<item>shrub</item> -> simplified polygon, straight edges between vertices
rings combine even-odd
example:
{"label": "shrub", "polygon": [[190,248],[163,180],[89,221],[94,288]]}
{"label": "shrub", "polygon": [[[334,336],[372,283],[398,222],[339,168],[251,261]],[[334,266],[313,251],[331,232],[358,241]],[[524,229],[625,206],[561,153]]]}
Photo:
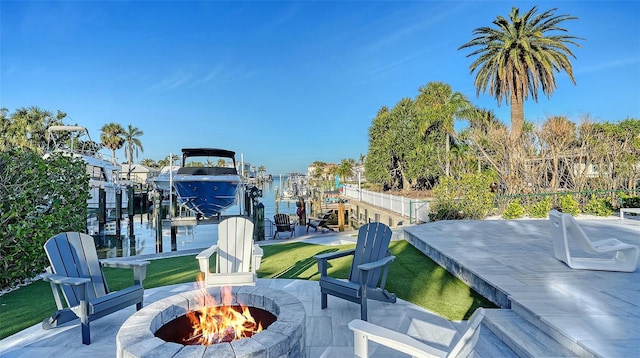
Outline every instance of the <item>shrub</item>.
{"label": "shrub", "polygon": [[586,205],[584,209],[585,213],[586,213],[598,216],[608,216],[613,215],[614,211],[613,206],[609,200],[604,198],[600,199],[596,198],[595,195],[592,195],[589,201]]}
{"label": "shrub", "polygon": [[524,207],[522,205],[520,201],[520,199],[515,199],[515,200],[509,203],[505,209],[502,214],[503,219],[516,219],[524,217],[525,213]]}
{"label": "shrub", "polygon": [[482,219],[486,217],[492,208],[495,196],[490,189],[490,184],[496,180],[490,175],[485,173],[483,174],[466,174],[457,179],[450,177],[440,177],[438,185],[434,188],[433,192],[436,199],[430,217],[431,221],[453,219]]}
{"label": "shrub", "polygon": [[560,209],[563,213],[567,213],[573,216],[575,216],[581,213],[581,211],[578,203],[571,195],[567,194],[568,195],[561,196],[559,199],[559,203]]}
{"label": "shrub", "polygon": [[640,196],[630,196],[625,194],[621,194],[620,199],[620,207],[625,208],[636,208],[640,207]]}
{"label": "shrub", "polygon": [[530,205],[528,209],[529,216],[533,218],[547,218],[552,207],[552,202],[550,197],[546,196],[545,198],[537,202]]}
{"label": "shrub", "polygon": [[19,150],[0,152],[0,288],[7,288],[31,278],[43,271],[47,261],[43,246],[48,238],[62,231],[82,231],[86,230],[87,202],[89,195],[89,182],[84,161],[75,158],[59,155],[55,155],[46,160],[42,158],[34,152]]}

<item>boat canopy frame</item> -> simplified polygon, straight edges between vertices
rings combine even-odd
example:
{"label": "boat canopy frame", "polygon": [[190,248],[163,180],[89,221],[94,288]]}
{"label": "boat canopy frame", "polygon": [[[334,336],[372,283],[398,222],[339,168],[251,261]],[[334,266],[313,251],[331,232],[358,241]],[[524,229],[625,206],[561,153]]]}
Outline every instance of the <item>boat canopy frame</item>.
{"label": "boat canopy frame", "polygon": [[190,157],[224,157],[232,159],[234,168],[236,167],[235,155],[234,151],[216,148],[182,148],[182,167],[186,166],[186,159]]}

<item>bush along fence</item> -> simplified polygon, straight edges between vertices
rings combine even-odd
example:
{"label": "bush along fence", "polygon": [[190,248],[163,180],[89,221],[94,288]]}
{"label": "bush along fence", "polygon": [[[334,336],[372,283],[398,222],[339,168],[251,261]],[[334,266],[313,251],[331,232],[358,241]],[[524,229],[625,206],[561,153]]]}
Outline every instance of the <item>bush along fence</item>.
{"label": "bush along fence", "polygon": [[520,218],[526,216],[537,218],[546,218],[550,210],[557,209],[575,216],[581,213],[598,216],[611,216],[618,208],[640,207],[640,194],[638,190],[620,189],[622,190],[602,190],[570,191],[508,195],[496,196],[495,203],[495,209],[506,219]]}
{"label": "bush along fence", "polygon": [[345,185],[344,195],[362,201],[399,213],[410,218],[410,223],[421,223],[430,221],[462,219],[483,219],[490,215],[500,215],[506,219],[515,219],[527,216],[533,218],[546,218],[552,209],[557,209],[575,216],[582,213],[599,216],[611,216],[620,208],[640,208],[640,190],[603,190],[569,191],[507,195],[499,195],[492,191],[491,183],[493,179],[489,176],[468,175],[457,179],[441,180],[440,185],[434,189],[434,200],[418,200],[360,189],[354,185]]}

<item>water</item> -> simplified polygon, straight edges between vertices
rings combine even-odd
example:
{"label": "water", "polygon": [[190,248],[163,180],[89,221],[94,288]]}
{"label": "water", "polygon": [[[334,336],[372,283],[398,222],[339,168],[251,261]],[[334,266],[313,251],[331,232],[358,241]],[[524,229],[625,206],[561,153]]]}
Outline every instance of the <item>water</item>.
{"label": "water", "polygon": [[[96,247],[100,258],[106,258],[152,254],[163,252],[171,252],[171,234],[169,225],[165,225],[162,231],[162,252],[157,248],[155,228],[147,219],[147,214],[134,216],[134,239],[124,235],[119,240],[114,234],[96,238]],[[176,246],[176,251],[203,249],[215,244],[217,240],[217,225],[210,224],[190,226],[181,226],[177,227]],[[276,212],[294,215],[297,209],[294,201],[276,201],[275,193],[277,188],[281,188],[278,177],[274,181],[262,184],[263,195],[259,200],[265,207],[265,218],[272,220]],[[274,229],[267,220],[265,226],[265,238],[273,237]],[[240,213],[239,206],[233,206],[223,212],[223,215],[232,215]],[[128,221],[123,219],[121,233],[128,234]]]}

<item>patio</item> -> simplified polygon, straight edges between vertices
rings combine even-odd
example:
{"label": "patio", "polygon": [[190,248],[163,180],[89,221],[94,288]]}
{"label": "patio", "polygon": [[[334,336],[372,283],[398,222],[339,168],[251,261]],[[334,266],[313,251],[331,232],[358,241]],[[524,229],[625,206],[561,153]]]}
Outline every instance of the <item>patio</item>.
{"label": "patio", "polygon": [[[488,310],[475,352],[478,357],[513,357],[527,353],[539,356],[553,354],[557,356],[570,355],[611,357],[630,356],[640,351],[640,273],[621,273],[571,270],[553,257],[547,220],[448,221],[405,227],[405,238],[433,259],[457,272],[477,290],[489,297],[495,297],[506,309]],[[347,327],[348,322],[359,317],[359,305],[329,296],[329,308],[320,310],[320,295],[317,281],[258,279],[258,285],[281,289],[295,295],[304,305],[307,316],[306,352],[308,357],[353,357],[353,334]],[[86,346],[81,344],[79,323],[74,322],[53,330],[45,331],[36,325],[0,341],[0,357],[75,356],[115,357],[115,337],[120,326],[136,309],[131,307],[92,322],[92,345]],[[399,299],[396,305],[371,301],[369,307],[370,321],[397,331],[407,332],[444,349],[453,341],[466,322],[450,322],[422,308]],[[629,243],[640,245],[640,221],[603,219],[579,221],[588,234],[594,238],[615,237]],[[145,304],[150,303],[177,293],[194,289],[192,283],[145,290]],[[353,238],[332,233],[294,239],[324,244],[350,242]],[[376,357],[402,356],[382,347],[372,350]]]}

